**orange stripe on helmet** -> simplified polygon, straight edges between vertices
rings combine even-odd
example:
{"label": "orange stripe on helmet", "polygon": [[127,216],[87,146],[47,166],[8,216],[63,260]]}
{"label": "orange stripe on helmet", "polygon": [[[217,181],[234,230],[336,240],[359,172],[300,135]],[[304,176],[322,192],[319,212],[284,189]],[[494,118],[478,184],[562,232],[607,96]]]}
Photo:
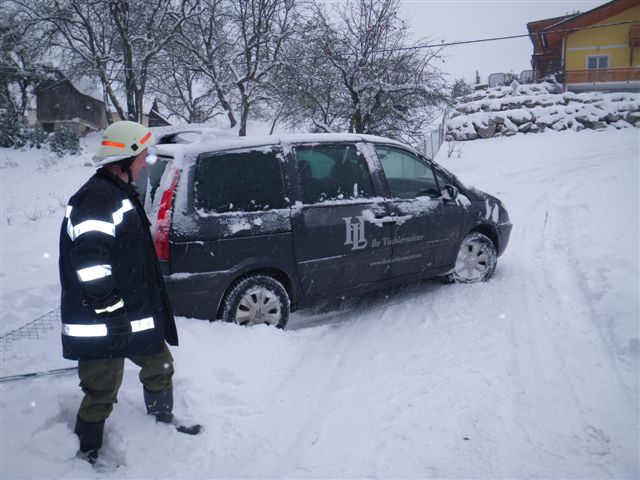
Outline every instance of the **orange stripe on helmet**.
{"label": "orange stripe on helmet", "polygon": [[103,146],[109,146],[119,148],[125,148],[125,144],[117,142],[109,141],[105,140],[101,142]]}
{"label": "orange stripe on helmet", "polygon": [[146,143],[147,140],[151,137],[152,133],[150,132],[148,132],[140,141],[139,143],[142,144]]}

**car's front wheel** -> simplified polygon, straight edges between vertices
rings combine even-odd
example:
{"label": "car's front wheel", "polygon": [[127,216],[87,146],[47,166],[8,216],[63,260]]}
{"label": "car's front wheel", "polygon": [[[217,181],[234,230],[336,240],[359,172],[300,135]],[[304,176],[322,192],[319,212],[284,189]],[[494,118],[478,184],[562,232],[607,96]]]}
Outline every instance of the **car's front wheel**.
{"label": "car's front wheel", "polygon": [[223,311],[223,320],[245,326],[251,326],[259,324],[265,324],[275,326],[279,328],[284,328],[288,320],[290,309],[290,303],[288,294],[282,283],[272,277],[264,275],[252,275],[238,280],[230,289],[224,300]]}
{"label": "car's front wheel", "polygon": [[497,262],[497,254],[496,249],[492,241],[486,236],[478,232],[472,232],[463,240],[458,253],[454,270],[450,273],[450,280],[461,283],[472,283],[486,281],[492,276],[495,270]]}

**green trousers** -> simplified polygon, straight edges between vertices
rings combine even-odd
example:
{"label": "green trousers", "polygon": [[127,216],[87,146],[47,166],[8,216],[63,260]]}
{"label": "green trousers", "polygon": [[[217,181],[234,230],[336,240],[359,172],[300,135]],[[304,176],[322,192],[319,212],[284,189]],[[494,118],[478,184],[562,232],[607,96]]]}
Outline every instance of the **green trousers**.
{"label": "green trousers", "polygon": [[[113,404],[117,402],[117,394],[122,382],[124,369],[124,358],[116,358],[112,359],[86,360],[78,360],[78,371],[80,379],[80,386],[85,394],[79,409],[78,416],[86,422],[99,422],[108,418],[113,409]],[[141,368],[138,377],[146,390],[156,392],[172,387],[172,377],[174,372],[173,363],[173,358],[166,344],[163,353],[153,355],[130,357],[129,359]]]}

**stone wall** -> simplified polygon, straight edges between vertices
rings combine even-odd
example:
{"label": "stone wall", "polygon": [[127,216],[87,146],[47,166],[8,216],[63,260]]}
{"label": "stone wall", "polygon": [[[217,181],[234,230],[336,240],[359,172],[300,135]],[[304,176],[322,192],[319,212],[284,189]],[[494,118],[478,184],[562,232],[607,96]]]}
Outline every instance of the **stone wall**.
{"label": "stone wall", "polygon": [[511,136],[520,133],[538,133],[550,129],[555,131],[614,128],[640,128],[640,95],[636,93],[604,93],[594,92],[582,93],[562,92],[561,85],[548,83],[528,85],[520,85],[515,82],[510,87],[498,87],[474,93],[462,98],[453,108],[453,112],[448,120],[445,138],[448,141],[459,141],[500,136]]}

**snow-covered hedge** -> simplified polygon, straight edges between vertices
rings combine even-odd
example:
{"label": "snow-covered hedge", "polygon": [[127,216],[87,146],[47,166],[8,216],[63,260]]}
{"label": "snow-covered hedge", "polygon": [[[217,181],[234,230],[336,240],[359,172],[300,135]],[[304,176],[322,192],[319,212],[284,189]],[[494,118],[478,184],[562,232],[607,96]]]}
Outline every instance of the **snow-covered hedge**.
{"label": "snow-covered hedge", "polygon": [[550,129],[557,131],[569,129],[577,131],[584,129],[602,129],[611,126],[618,129],[636,127],[640,128],[640,95],[632,93],[606,93],[592,92],[584,93],[562,92],[562,87],[557,84],[547,83],[528,85],[520,85],[516,81],[510,86],[495,87],[484,91],[480,91],[464,97],[456,104],[447,124],[446,140],[470,140],[504,135],[509,136],[519,133],[535,133]]}

